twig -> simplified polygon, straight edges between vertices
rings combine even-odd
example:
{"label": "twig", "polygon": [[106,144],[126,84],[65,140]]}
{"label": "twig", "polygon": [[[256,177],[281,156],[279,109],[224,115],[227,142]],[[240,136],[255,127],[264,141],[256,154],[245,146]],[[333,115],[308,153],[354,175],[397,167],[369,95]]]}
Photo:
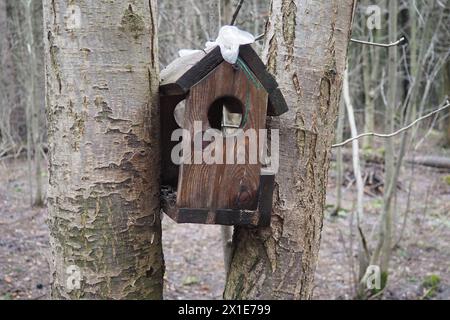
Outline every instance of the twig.
{"label": "twig", "polygon": [[400,45],[406,41],[406,39],[405,37],[401,37],[400,39],[392,43],[386,44],[371,42],[360,40],[354,39],[350,39],[351,42],[353,42],[361,44],[376,46],[388,48],[389,47]]}
{"label": "twig", "polygon": [[243,4],[244,0],[240,0],[232,17],[232,19],[230,25],[234,25],[236,21],[238,15],[240,11]]}
{"label": "twig", "polygon": [[259,41],[263,39],[265,37],[265,33],[263,33],[255,37],[255,41]]}
{"label": "twig", "polygon": [[[390,47],[399,45],[404,43],[405,41],[406,43],[406,39],[405,37],[401,37],[400,39],[392,43],[387,44],[379,43],[372,42],[355,39],[350,39],[351,42],[368,45],[383,47],[387,48]],[[263,39],[265,35],[264,33],[259,35],[255,38],[255,41],[258,41]]]}
{"label": "twig", "polygon": [[448,99],[446,103],[444,106],[443,106],[415,120],[407,126],[404,127],[392,133],[388,134],[383,134],[371,132],[361,134],[355,137],[350,138],[340,143],[332,145],[332,148],[336,148],[344,146],[354,140],[359,139],[366,136],[373,136],[383,138],[389,138],[397,135],[400,133],[409,129],[419,122],[437,113],[450,107],[450,102]]}

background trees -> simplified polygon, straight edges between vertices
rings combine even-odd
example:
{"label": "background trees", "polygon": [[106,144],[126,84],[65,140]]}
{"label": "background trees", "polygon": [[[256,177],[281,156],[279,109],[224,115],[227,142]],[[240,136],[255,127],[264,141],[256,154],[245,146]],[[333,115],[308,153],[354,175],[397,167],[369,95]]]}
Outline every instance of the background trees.
{"label": "background trees", "polygon": [[[157,123],[145,128],[143,119],[156,119],[148,110],[153,110],[158,69],[176,58],[179,48],[203,48],[205,41],[215,38],[218,25],[229,23],[238,0],[158,1],[159,14],[150,15],[148,4],[135,5],[133,1],[122,1],[109,5],[82,8],[99,14],[87,16],[95,24],[73,29],[78,9],[56,5],[56,16],[47,0],[47,29],[59,28],[58,32],[43,32],[41,0],[0,0],[0,170],[0,191],[25,189],[18,197],[29,205],[48,204],[55,248],[62,248],[57,241],[68,243],[68,248],[56,252],[62,266],[74,258],[85,261],[88,270],[111,264],[115,270],[103,269],[104,274],[117,274],[119,270],[139,270],[141,277],[146,269],[154,280],[132,279],[130,271],[112,277],[116,295],[107,293],[107,275],[86,289],[86,295],[108,297],[161,296],[162,266],[160,252],[157,191]],[[254,232],[238,229],[232,267],[226,292],[227,297],[269,296],[273,286],[284,278],[274,270],[286,270],[285,263],[303,264],[296,288],[276,293],[277,297],[310,297],[322,217],[326,216],[325,227],[335,228],[335,221],[345,220],[345,229],[332,231],[339,235],[331,247],[347,257],[348,264],[329,268],[348,272],[352,290],[348,297],[372,297],[386,293],[385,286],[403,276],[395,273],[400,257],[414,254],[402,244],[406,238],[420,241],[425,235],[416,232],[416,227],[431,225],[441,241],[445,241],[447,218],[440,217],[439,210],[447,212],[448,165],[450,133],[450,111],[439,113],[422,121],[410,130],[386,140],[369,136],[356,142],[359,150],[350,150],[351,144],[329,151],[339,92],[330,92],[330,100],[326,99],[327,79],[341,80],[344,66],[343,55],[348,40],[341,24],[334,24],[333,35],[328,28],[334,13],[332,1],[309,8],[307,1],[245,0],[237,21],[237,26],[258,35],[268,28],[266,37],[255,45],[281,83],[292,106],[290,114],[270,124],[284,130],[286,168],[280,175],[273,229]],[[351,137],[350,122],[357,133],[370,132],[391,133],[445,104],[449,94],[449,2],[429,0],[359,1],[355,11],[352,33],[354,39],[386,44],[404,37],[406,42],[390,48],[350,42],[348,49],[348,97],[354,112],[340,112],[340,129],[335,144]],[[6,204],[7,192],[0,194],[0,238],[16,229],[5,220],[22,222]],[[363,279],[370,264],[383,265],[383,281],[381,290],[367,290]],[[51,90],[48,129],[45,119],[43,56],[52,53],[47,74]],[[330,172],[329,202],[338,203],[329,221],[328,210],[323,208],[328,156],[333,159]],[[125,245],[113,251],[114,239],[92,237],[107,224]],[[27,188],[15,186],[17,178],[7,174],[15,163],[22,169]],[[415,198],[415,190],[428,175],[436,180]],[[151,18],[159,31],[159,66],[156,55]],[[419,163],[442,168],[419,176]],[[307,32],[308,28],[326,17],[323,30]],[[369,28],[367,21],[379,13],[380,27]],[[50,194],[46,195],[47,163],[51,164]],[[72,228],[65,239],[56,237],[65,225]],[[110,24],[101,20],[102,12],[113,11]],[[62,282],[64,269],[56,271],[56,286]],[[92,266],[96,254],[106,258],[100,265]],[[244,257],[255,258],[254,269],[244,263]],[[135,280],[140,284],[129,291],[124,283]],[[240,287],[243,271],[249,271],[249,280]],[[320,277],[316,284],[333,283],[334,279]],[[336,59],[311,49],[311,42],[319,52],[334,52]],[[265,276],[263,286],[255,281],[258,272]],[[139,192],[154,195],[148,199],[137,200]],[[74,171],[89,179],[75,181]],[[445,258],[445,246],[439,246],[438,253]],[[56,145],[62,146],[56,153],[47,152]],[[156,257],[153,262],[144,260],[143,255]],[[89,232],[78,239],[79,229]],[[156,223],[148,232],[145,225],[152,225],[154,216]],[[331,41],[318,41],[327,34]],[[339,11],[339,20],[349,16]],[[354,187],[360,171],[359,188]],[[335,188],[339,190],[336,200],[332,192]],[[97,250],[89,250],[84,241]],[[130,24],[126,17],[138,24]],[[130,248],[131,241],[138,246]]]}

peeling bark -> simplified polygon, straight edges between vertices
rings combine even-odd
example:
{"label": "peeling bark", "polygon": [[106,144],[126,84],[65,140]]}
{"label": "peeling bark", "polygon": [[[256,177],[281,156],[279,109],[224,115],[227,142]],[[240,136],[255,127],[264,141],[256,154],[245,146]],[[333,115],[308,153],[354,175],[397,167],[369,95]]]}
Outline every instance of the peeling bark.
{"label": "peeling bark", "polygon": [[280,170],[277,175],[275,195],[271,227],[262,229],[237,228],[234,236],[232,260],[224,295],[225,299],[308,299],[312,297],[314,275],[320,244],[328,169],[334,132],[334,126],[337,115],[354,7],[354,0],[336,1],[272,0],[271,13],[266,29],[266,40],[264,56],[270,70],[276,77],[290,108],[287,114],[269,121],[271,127],[280,129]]}
{"label": "peeling bark", "polygon": [[[50,158],[50,172],[48,197],[52,255],[53,297],[59,299],[161,299],[164,269],[161,241],[161,227],[159,215],[159,156],[158,73],[156,29],[154,24],[156,1],[78,1],[44,0],[46,67],[46,96]],[[79,289],[69,274],[74,265],[80,272],[81,278]]]}

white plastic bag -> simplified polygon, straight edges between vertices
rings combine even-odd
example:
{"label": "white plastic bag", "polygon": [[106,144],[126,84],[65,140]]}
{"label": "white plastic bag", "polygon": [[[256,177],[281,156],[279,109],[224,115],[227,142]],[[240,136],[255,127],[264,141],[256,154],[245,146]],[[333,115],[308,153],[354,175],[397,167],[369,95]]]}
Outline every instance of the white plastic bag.
{"label": "white plastic bag", "polygon": [[190,55],[196,53],[201,52],[201,50],[184,49],[180,49],[178,53],[180,57],[182,57]]}
{"label": "white plastic bag", "polygon": [[[206,42],[206,50],[210,49],[216,46],[219,46],[224,60],[231,64],[235,64],[239,55],[239,49],[240,45],[244,45],[254,43],[255,39],[253,35],[234,26],[223,26],[219,32],[218,38],[214,41],[210,41]],[[182,57],[201,51],[200,50],[183,49],[179,51],[179,56]]]}
{"label": "white plastic bag", "polygon": [[216,45],[220,46],[222,57],[223,55],[224,60],[231,64],[235,64],[239,55],[239,49],[240,45],[242,45],[254,43],[255,39],[253,35],[234,26],[224,26],[219,30],[219,35],[215,42],[207,42],[205,47],[209,48]]}

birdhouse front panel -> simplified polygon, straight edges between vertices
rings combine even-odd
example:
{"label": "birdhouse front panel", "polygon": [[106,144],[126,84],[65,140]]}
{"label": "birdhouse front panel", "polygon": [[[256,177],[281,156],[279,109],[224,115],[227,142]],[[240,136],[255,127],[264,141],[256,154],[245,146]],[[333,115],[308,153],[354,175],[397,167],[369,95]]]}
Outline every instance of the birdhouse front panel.
{"label": "birdhouse front panel", "polygon": [[[191,88],[186,100],[184,123],[183,128],[190,133],[191,141],[190,160],[180,165],[176,206],[180,208],[195,208],[208,210],[208,219],[213,220],[216,209],[257,210],[257,205],[261,171],[259,143],[259,129],[265,128],[268,99],[268,94],[253,73],[243,64],[236,66],[223,62],[203,79]],[[215,129],[223,135],[220,141],[205,141],[205,137],[201,138],[202,144],[195,143],[195,136],[199,134],[203,136],[208,129]],[[199,155],[211,155],[214,162],[217,162],[216,152],[222,152],[222,160],[217,163],[209,163],[203,158],[202,163],[198,163]],[[240,160],[238,155],[243,155]]]}
{"label": "birdhouse front panel", "polygon": [[[239,55],[235,64],[225,63],[219,47],[194,52],[176,59],[161,72],[160,98],[161,108],[162,188],[161,192],[162,208],[170,217],[179,223],[190,223],[259,226],[266,226],[270,224],[275,174],[261,164],[266,163],[267,132],[263,131],[261,136],[259,129],[265,129],[266,116],[279,116],[289,109],[275,79],[266,69],[264,64],[249,44],[239,47]],[[179,139],[173,140],[173,135],[178,129],[183,129],[181,153],[177,147],[180,143]],[[174,153],[181,156],[181,162],[172,160]]]}

